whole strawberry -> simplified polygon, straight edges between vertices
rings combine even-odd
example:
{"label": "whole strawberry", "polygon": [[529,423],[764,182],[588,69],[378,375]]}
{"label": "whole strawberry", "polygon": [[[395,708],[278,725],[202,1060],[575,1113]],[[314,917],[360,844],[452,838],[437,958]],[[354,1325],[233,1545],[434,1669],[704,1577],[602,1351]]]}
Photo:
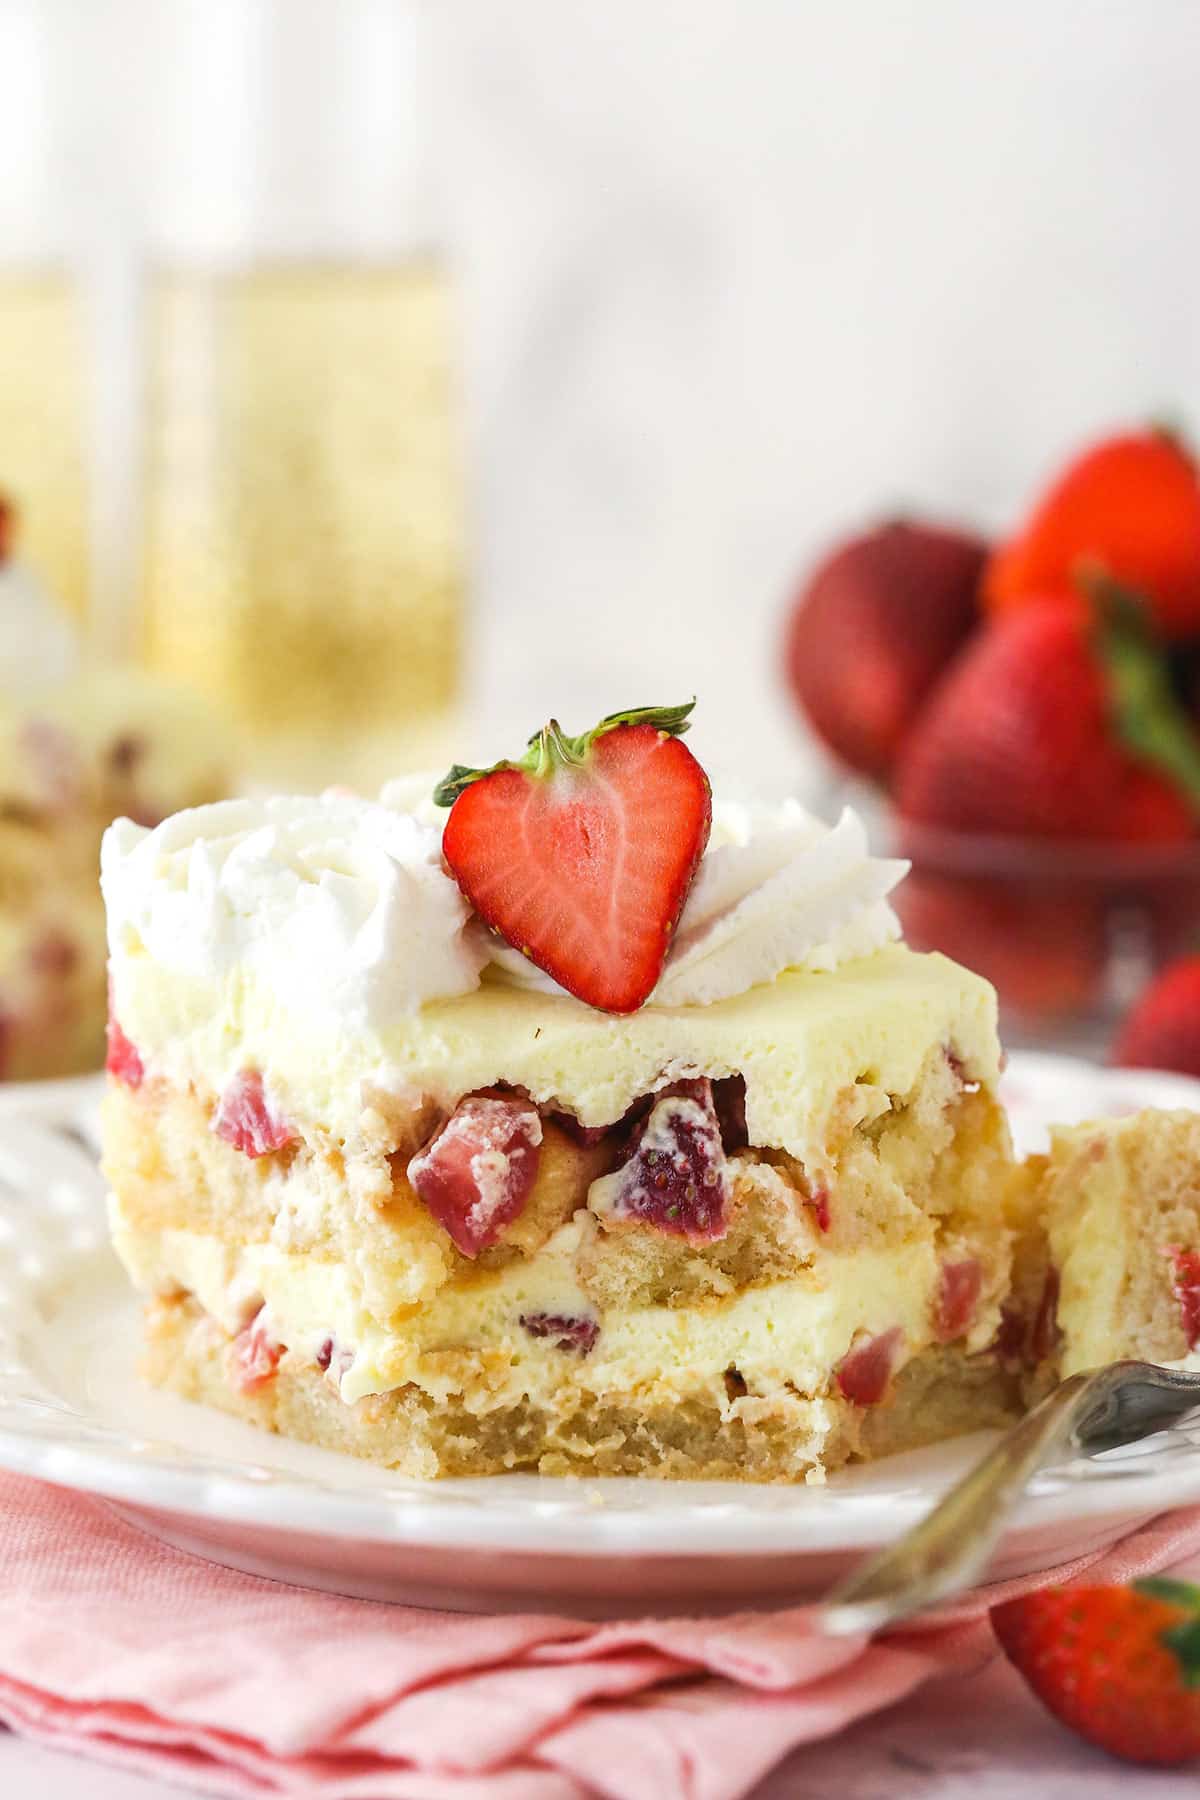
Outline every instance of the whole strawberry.
{"label": "whole strawberry", "polygon": [[906,747],[896,774],[895,801],[902,818],[954,831],[1151,843],[1180,842],[1193,834],[1200,805],[1200,743],[1172,691],[1164,662],[1145,632],[1130,597],[1109,591],[1095,602],[1095,613],[1044,600],[997,619],[981,632],[938,688]]}
{"label": "whole strawberry", "polygon": [[992,1609],[991,1620],[1002,1648],[1037,1696],[1068,1727],[1116,1757],[1144,1764],[1175,1767],[1200,1757],[1200,1589],[1182,1582],[1153,1578],[1128,1587],[1047,1588]]}
{"label": "whole strawberry", "polygon": [[1073,602],[1080,568],[1095,568],[1147,596],[1156,625],[1166,636],[1179,637],[1200,633],[1200,478],[1195,460],[1181,440],[1168,431],[1151,429],[1117,435],[1093,446],[1069,464],[1045,494],[1020,532],[994,553],[982,581],[985,604],[991,611],[1004,611],[1050,595]]}
{"label": "whole strawberry", "polygon": [[1181,959],[1163,970],[1141,996],[1126,1019],[1112,1050],[1112,1062],[1122,1066],[1170,1070],[1200,1077],[1200,954]]}
{"label": "whole strawberry", "polygon": [[674,708],[644,708],[611,715],[589,732],[572,739],[553,720],[532,738],[526,756],[482,771],[455,765],[434,793],[438,804],[452,807],[443,835],[443,855],[466,897],[486,924],[574,996],[606,1012],[627,1013],[644,1004],[658,981],[681,912],[710,832],[711,796],[708,779],[680,738],[687,727],[692,703]]}
{"label": "whole strawberry", "polygon": [[787,628],[785,651],[787,679],[814,729],[836,755],[857,771],[887,780],[899,750],[931,688],[978,621],[978,584],[987,549],[980,540],[958,532],[913,522],[893,522],[845,543],[824,561],[799,594]]}

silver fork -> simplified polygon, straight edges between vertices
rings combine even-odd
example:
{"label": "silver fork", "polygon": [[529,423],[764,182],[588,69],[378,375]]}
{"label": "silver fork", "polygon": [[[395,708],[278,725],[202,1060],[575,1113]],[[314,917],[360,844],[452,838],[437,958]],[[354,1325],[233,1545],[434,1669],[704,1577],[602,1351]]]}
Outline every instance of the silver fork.
{"label": "silver fork", "polygon": [[1200,1375],[1138,1361],[1120,1361],[1097,1370],[1068,1377],[1022,1420],[909,1532],[834,1587],[817,1613],[817,1629],[834,1636],[874,1633],[968,1587],[982,1574],[1009,1517],[1032,1477],[1070,1451],[1091,1455],[1139,1440],[1200,1407]]}

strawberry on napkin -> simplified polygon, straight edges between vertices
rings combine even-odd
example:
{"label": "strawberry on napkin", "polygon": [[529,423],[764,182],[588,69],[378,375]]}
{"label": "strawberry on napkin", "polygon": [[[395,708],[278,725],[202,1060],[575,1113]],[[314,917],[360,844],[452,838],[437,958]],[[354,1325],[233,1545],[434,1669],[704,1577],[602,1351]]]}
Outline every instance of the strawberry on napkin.
{"label": "strawberry on napkin", "polygon": [[[829,1737],[856,1719],[894,1703],[938,1673],[965,1673],[995,1650],[985,1609],[1052,1578],[1009,1583],[972,1596],[879,1643],[814,1637],[805,1607],[774,1614],[597,1625],[547,1615],[469,1616],[382,1605],[271,1583],[168,1549],[117,1518],[103,1503],[15,1476],[0,1476],[0,1721],[49,1743],[217,1793],[357,1800],[737,1800],[798,1745]],[[1147,1524],[1107,1554],[1082,1557],[1052,1577],[1110,1583],[1147,1575],[1200,1552],[1200,1507]]]}

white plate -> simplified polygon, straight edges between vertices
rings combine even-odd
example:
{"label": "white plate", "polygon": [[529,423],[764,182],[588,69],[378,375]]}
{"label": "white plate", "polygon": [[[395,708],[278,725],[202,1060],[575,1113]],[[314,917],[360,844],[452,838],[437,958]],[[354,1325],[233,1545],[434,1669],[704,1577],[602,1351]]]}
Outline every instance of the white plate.
{"label": "white plate", "polygon": [[[0,1465],[105,1497],[123,1514],[171,1542],[255,1573],[370,1597],[477,1610],[529,1608],[611,1615],[669,1609],[695,1611],[784,1602],[818,1593],[859,1554],[910,1525],[979,1452],[986,1438],[974,1437],[844,1471],[822,1488],[509,1477],[419,1484],[345,1457],[287,1442],[138,1384],[138,1306],[106,1242],[101,1181],[88,1145],[94,1118],[95,1084],[40,1085],[34,1107],[22,1107],[15,1089],[0,1094]],[[997,1575],[1047,1567],[1111,1540],[1136,1521],[1200,1499],[1200,1425],[1197,1421],[1100,1461],[1071,1465],[1038,1480],[993,1565]],[[1069,1120],[1151,1104],[1200,1106],[1200,1085],[1177,1077],[1105,1071],[1050,1056],[1015,1056],[1007,1079],[1022,1144],[1035,1144],[1048,1119]]]}

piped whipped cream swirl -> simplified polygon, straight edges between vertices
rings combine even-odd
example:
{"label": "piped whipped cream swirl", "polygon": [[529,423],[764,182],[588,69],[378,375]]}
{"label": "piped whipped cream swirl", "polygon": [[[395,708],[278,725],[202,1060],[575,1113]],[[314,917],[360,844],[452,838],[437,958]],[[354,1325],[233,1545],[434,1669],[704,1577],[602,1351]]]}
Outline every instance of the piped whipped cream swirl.
{"label": "piped whipped cream swirl", "polygon": [[[103,839],[101,873],[115,976],[123,959],[143,949],[164,967],[205,980],[243,969],[288,996],[288,1007],[334,1015],[346,1029],[382,1030],[425,1004],[473,992],[484,976],[555,995],[564,990],[477,920],[440,857],[442,814],[427,802],[428,784],[391,784],[379,804],[334,792],[319,798],[243,798],[185,811],[148,830],[120,819]],[[699,1007],[745,992],[790,969],[828,970],[874,951],[901,934],[887,897],[907,865],[870,856],[862,822],[848,809],[830,829],[792,800],[777,807],[717,805],[712,833],[651,1004]]]}
{"label": "piped whipped cream swirl", "polygon": [[471,909],[440,861],[440,830],[408,814],[346,795],[324,797],[235,799],[178,813],[150,831],[121,819],[106,832],[100,857],[114,970],[141,946],[161,965],[184,974],[213,979],[237,967],[260,976],[298,1008],[335,1013],[348,1027],[379,1028],[433,1000],[465,994],[478,987],[486,952],[467,930]]}
{"label": "piped whipped cream swirl", "polygon": [[[703,1006],[747,991],[792,968],[826,972],[899,938],[900,924],[886,898],[907,871],[908,863],[871,856],[862,820],[847,808],[832,829],[812,816],[795,800],[776,806],[715,803],[710,841],[685,904],[666,964],[650,1002],[667,1006]],[[563,990],[518,952],[481,929],[474,926],[495,967],[512,983],[549,993]]]}

